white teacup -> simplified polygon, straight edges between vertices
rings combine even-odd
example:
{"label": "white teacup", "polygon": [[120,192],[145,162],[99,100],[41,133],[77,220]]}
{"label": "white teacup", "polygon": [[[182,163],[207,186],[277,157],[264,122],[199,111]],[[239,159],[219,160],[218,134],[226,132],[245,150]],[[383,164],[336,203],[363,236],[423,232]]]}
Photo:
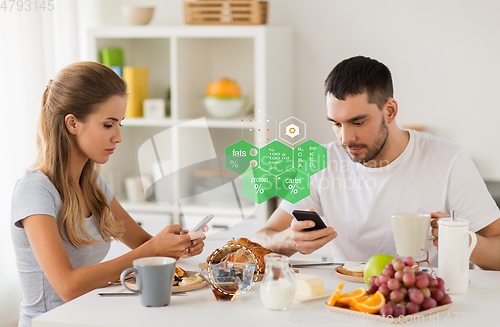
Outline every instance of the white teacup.
{"label": "white teacup", "polygon": [[391,214],[391,218],[397,254],[402,257],[420,257],[425,255],[426,242],[433,239],[428,239],[428,235],[430,226],[431,218],[430,214],[406,213]]}

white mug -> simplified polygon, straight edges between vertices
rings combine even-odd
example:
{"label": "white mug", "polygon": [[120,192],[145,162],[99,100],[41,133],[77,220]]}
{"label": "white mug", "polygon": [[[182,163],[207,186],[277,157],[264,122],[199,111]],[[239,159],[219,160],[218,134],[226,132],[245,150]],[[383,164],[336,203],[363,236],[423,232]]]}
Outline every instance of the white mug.
{"label": "white mug", "polygon": [[425,255],[426,243],[432,239],[428,239],[431,218],[430,214],[406,213],[391,214],[391,219],[396,247],[397,255],[403,257],[420,257]]}
{"label": "white mug", "polygon": [[[438,230],[439,239],[438,250],[438,271],[440,276],[445,282],[445,287],[448,293],[453,294],[459,294],[467,291],[469,282],[469,259],[473,250],[477,243],[477,235],[473,232],[469,231],[469,221],[461,218],[442,218],[438,220],[439,227]],[[471,237],[472,243],[469,246],[469,234]]]}

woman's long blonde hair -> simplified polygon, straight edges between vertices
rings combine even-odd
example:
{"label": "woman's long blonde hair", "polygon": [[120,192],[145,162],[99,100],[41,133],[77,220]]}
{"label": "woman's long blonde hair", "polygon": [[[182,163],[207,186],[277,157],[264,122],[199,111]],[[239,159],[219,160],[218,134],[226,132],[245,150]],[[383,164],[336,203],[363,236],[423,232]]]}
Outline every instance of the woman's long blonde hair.
{"label": "woman's long blonde hair", "polygon": [[[79,62],[70,65],[61,70],[54,79],[50,81],[43,94],[41,115],[40,113],[37,141],[38,155],[34,167],[41,169],[48,177],[59,193],[62,201],[62,208],[59,221],[59,230],[61,235],[65,240],[78,247],[94,244],[99,242],[91,237],[86,227],[85,219],[78,190],[78,185],[69,176],[70,151],[71,147],[69,132],[66,127],[65,120],[66,115],[73,114],[80,122],[85,122],[89,115],[97,111],[100,105],[114,95],[126,96],[127,88],[125,82],[111,69],[101,64],[94,62]],[[84,199],[100,228],[100,232],[104,240],[111,242],[111,238],[120,239],[123,233],[123,226],[115,221],[106,197],[97,183],[100,167],[97,163],[89,159],[84,166],[79,182],[83,193]]]}

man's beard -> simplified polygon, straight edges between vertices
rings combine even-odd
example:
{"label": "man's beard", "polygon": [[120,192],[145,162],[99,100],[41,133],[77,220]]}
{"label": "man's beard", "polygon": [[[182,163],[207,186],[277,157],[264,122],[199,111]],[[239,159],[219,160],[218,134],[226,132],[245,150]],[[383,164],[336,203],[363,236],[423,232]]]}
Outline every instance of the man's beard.
{"label": "man's beard", "polygon": [[[387,141],[389,132],[388,131],[388,127],[385,122],[385,118],[383,118],[380,127],[379,132],[373,146],[370,147],[366,144],[360,144],[354,143],[348,144],[343,146],[346,150],[351,160],[358,163],[366,163],[371,161],[377,157],[380,153],[384,147]],[[351,155],[347,150],[347,148],[363,148],[367,150],[367,153],[363,155]]]}

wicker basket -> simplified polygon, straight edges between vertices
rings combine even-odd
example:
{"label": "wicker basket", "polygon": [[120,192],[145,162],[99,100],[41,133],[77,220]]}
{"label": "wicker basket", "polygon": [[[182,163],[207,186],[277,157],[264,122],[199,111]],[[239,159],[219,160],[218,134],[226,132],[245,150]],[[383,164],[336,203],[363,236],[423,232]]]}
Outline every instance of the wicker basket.
{"label": "wicker basket", "polygon": [[255,25],[266,24],[267,20],[267,1],[190,1],[184,3],[185,23],[197,25]]}

